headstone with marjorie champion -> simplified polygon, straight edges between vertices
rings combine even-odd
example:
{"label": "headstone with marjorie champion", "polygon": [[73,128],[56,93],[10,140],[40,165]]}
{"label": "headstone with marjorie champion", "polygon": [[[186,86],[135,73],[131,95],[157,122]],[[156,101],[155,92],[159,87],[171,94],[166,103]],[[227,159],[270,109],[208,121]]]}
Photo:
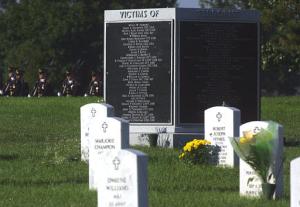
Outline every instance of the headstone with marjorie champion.
{"label": "headstone with marjorie champion", "polygon": [[[98,175],[95,173],[99,167],[98,162],[102,153],[106,151],[109,151],[125,149],[129,147],[129,125],[128,121],[121,118],[115,117],[107,117],[102,119],[99,123],[93,123],[90,127],[90,145],[89,174],[89,189],[96,189],[97,187],[96,182],[97,184]],[[100,169],[103,170],[105,169]]]}
{"label": "headstone with marjorie champion", "polygon": [[93,103],[89,103],[91,104],[87,104],[80,107],[80,115],[81,135],[81,160],[87,162],[88,162],[89,158],[89,144],[90,130],[90,126],[94,123],[99,123],[102,118],[107,117],[113,116],[114,112],[113,107],[107,104]]}

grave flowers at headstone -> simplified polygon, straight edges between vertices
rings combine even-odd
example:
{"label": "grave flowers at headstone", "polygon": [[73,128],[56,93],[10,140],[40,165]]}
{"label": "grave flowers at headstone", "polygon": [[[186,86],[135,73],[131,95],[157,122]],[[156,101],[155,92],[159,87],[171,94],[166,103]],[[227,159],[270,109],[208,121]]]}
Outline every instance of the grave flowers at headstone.
{"label": "grave flowers at headstone", "polygon": [[191,141],[186,143],[186,144],[180,152],[179,157],[179,159],[189,164],[217,164],[218,160],[219,147],[214,145],[211,145],[211,142],[207,140],[202,139],[195,139]]}
{"label": "grave flowers at headstone", "polygon": [[272,199],[273,197],[276,186],[277,185],[270,181],[275,177],[277,179],[279,175],[275,175],[274,165],[277,154],[279,139],[277,131],[278,127],[277,123],[269,121],[266,128],[261,128],[256,131],[251,130],[247,131],[243,131],[243,137],[231,137],[230,139],[233,147],[238,156],[250,166],[255,172],[259,177],[262,183],[262,196],[268,199]]}

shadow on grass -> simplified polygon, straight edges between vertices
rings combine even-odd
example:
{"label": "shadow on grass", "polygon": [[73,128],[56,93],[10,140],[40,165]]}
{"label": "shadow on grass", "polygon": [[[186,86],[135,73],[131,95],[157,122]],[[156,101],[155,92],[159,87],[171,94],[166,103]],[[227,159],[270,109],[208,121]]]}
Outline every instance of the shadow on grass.
{"label": "shadow on grass", "polygon": [[37,186],[56,186],[66,184],[82,184],[87,183],[87,179],[85,178],[68,179],[62,180],[52,181],[54,180],[20,180],[12,179],[8,178],[10,179],[1,179],[0,182],[0,187],[1,185],[16,186],[20,187]]}
{"label": "shadow on grass", "polygon": [[15,154],[0,154],[0,160],[8,161],[15,160],[19,158],[19,155]]}
{"label": "shadow on grass", "polygon": [[293,147],[300,146],[300,139],[298,138],[292,138],[286,139],[284,136],[284,146],[291,147]]}
{"label": "shadow on grass", "polygon": [[[185,191],[193,191],[208,192],[239,192],[239,187],[231,186],[233,187],[223,186],[208,186],[204,185],[202,186],[187,188],[188,187],[184,188],[182,186],[178,186],[178,190],[176,186],[175,185],[172,189],[172,191],[180,191],[178,192]],[[163,192],[169,191],[164,187],[151,187],[150,185],[150,189],[154,191],[160,192],[164,193]]]}

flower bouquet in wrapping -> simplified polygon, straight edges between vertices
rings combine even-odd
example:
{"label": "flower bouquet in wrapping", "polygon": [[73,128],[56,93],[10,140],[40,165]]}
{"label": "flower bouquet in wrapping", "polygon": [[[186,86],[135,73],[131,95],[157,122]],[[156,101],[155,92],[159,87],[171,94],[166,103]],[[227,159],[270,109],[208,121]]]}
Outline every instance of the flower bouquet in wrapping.
{"label": "flower bouquet in wrapping", "polygon": [[[274,194],[275,188],[275,184],[268,183],[272,177],[272,173],[270,174],[275,159],[275,155],[277,147],[278,139],[276,132],[276,124],[273,122],[268,122],[268,127],[265,129],[262,128],[259,132],[255,133],[251,131],[246,131],[242,132],[244,137],[238,137],[230,138],[231,143],[237,155],[249,165],[253,168],[257,174],[261,179],[262,183],[263,193],[265,197],[270,198]],[[268,190],[270,192],[264,192]]]}

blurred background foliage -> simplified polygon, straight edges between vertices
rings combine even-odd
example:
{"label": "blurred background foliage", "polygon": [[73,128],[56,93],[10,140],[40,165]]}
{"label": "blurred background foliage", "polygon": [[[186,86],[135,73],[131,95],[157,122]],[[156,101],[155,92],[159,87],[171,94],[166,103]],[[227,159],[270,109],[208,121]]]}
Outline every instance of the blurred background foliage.
{"label": "blurred background foliage", "polygon": [[[101,72],[103,65],[103,50],[104,10],[111,9],[167,7],[175,5],[175,0],[168,0],[164,1],[154,0],[129,0],[125,1],[119,0],[62,0],[58,1],[40,0],[0,0],[0,67],[6,71],[9,65],[22,68],[25,72],[25,78],[32,87],[37,77],[37,72],[40,67],[46,70],[53,85],[59,86],[64,76],[65,70],[71,70],[83,85],[87,85],[92,70]],[[4,81],[6,76],[4,75]]]}
{"label": "blurred background foliage", "polygon": [[[0,0],[0,69],[6,72],[8,65],[20,67],[26,71],[25,78],[32,87],[36,79],[38,69],[42,67],[46,69],[53,85],[59,85],[64,76],[64,72],[68,69],[73,71],[83,85],[87,85],[91,70],[102,71],[103,67],[103,25],[104,19],[103,15],[105,9],[146,8],[155,8],[172,7],[176,4],[176,0],[167,0],[163,1],[155,0],[62,0],[58,1],[40,0]],[[256,9],[260,11],[262,16],[261,20],[262,28],[261,34],[262,46],[261,60],[262,64],[262,86],[264,95],[289,95],[300,94],[300,0],[199,0],[199,6],[203,8]]]}

